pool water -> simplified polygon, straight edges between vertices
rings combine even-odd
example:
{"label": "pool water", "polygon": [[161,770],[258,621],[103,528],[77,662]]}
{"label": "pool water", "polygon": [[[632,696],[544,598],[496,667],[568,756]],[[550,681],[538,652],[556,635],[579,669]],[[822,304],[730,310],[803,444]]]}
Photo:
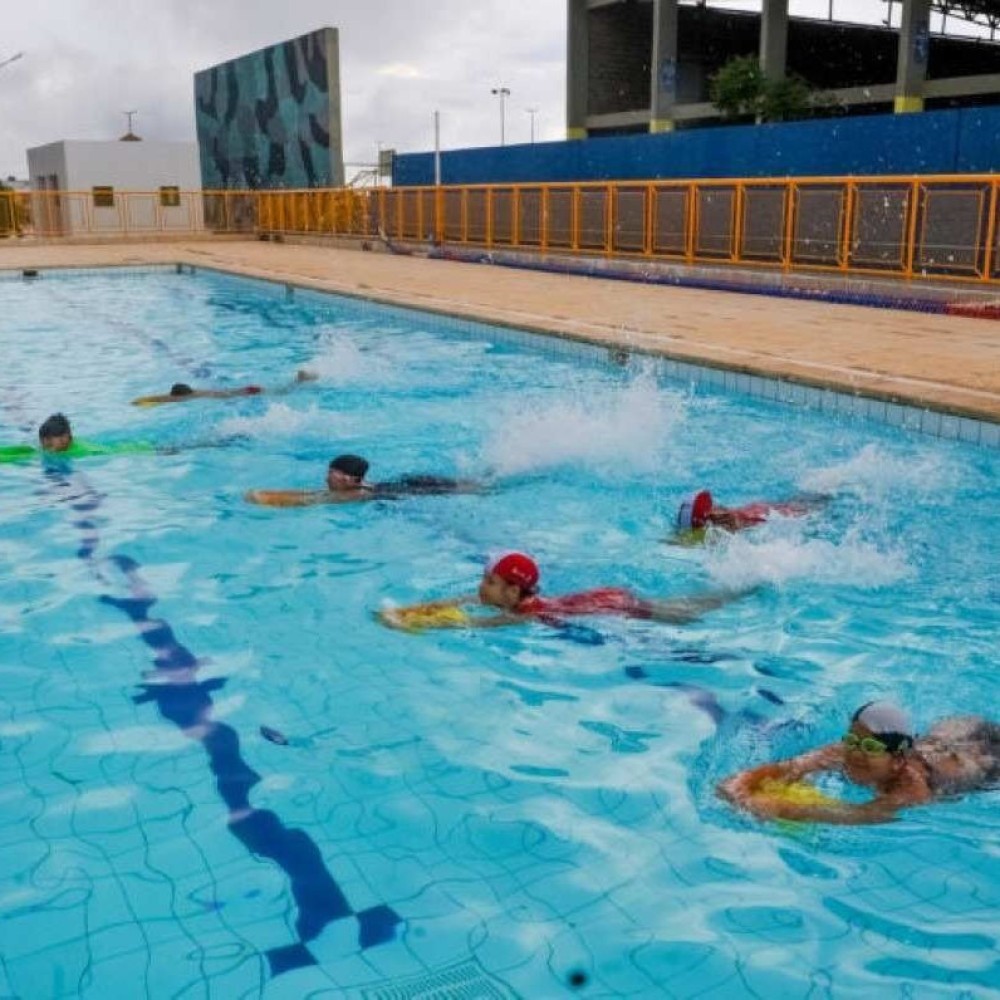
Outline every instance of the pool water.
{"label": "pool water", "polygon": [[[977,997],[1000,994],[1000,814],[996,792],[911,810],[884,827],[830,828],[749,821],[715,798],[714,785],[735,770],[838,738],[857,704],[885,696],[910,707],[921,729],[944,715],[999,712],[996,654],[1000,606],[1000,452],[669,382],[648,359],[613,366],[600,351],[211,274],[163,270],[0,280],[0,445],[29,442],[49,412],[67,412],[79,439],[157,444],[159,453],[0,465],[0,995],[31,997],[557,997]],[[613,584],[662,598],[760,584],[751,594],[685,627],[601,617],[564,630],[543,626],[405,634],[386,630],[372,616],[379,608],[471,591],[489,558],[513,548],[535,555],[546,594]],[[373,480],[424,472],[483,479],[486,493],[278,511],[244,503],[248,488],[321,488],[328,459],[341,451],[367,455]],[[676,505],[701,486],[729,505],[816,491],[832,497],[823,512],[692,547],[669,544]],[[183,381],[198,386],[287,385],[301,366],[322,378],[280,394],[139,409],[128,401]],[[287,736],[286,746],[264,738],[262,725]]]}

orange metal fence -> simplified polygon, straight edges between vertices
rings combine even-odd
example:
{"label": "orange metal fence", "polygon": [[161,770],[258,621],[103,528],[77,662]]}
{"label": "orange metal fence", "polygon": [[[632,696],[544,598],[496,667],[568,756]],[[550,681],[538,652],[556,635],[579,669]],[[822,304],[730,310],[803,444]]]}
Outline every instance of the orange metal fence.
{"label": "orange metal fence", "polygon": [[166,203],[161,192],[116,192],[100,206],[94,192],[0,192],[0,236],[26,232],[44,236],[186,233],[309,234],[349,235],[462,246],[710,264],[733,264],[788,270],[821,270],[846,274],[945,278],[986,282],[1000,282],[999,178],[995,174],[909,177],[852,177],[455,186],[403,188],[260,191],[178,192]]}

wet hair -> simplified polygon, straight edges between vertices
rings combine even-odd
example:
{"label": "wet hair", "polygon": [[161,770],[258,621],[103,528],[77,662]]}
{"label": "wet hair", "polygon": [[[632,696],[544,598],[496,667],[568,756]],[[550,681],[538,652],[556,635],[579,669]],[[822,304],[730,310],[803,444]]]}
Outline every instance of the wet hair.
{"label": "wet hair", "polygon": [[860,723],[870,730],[874,736],[884,744],[889,752],[899,753],[912,748],[914,741],[911,722],[906,712],[889,702],[883,701],[870,701],[856,710],[851,719],[851,724]]}
{"label": "wet hair", "polygon": [[169,395],[177,397],[192,395],[193,394],[193,390],[190,385],[183,383],[176,383],[171,386]]}
{"label": "wet hair", "polygon": [[368,461],[362,457],[351,454],[344,454],[336,457],[329,462],[329,469],[338,471],[360,481],[364,479],[369,467]]}
{"label": "wet hair", "polygon": [[68,435],[72,434],[69,419],[61,413],[57,413],[48,417],[41,425],[38,432],[40,440]]}

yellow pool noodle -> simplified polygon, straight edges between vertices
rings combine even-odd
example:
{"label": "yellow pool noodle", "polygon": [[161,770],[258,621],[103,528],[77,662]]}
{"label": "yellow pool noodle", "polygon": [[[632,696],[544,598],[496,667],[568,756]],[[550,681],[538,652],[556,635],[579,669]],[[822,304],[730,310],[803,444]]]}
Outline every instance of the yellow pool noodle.
{"label": "yellow pool noodle", "polygon": [[774,779],[767,779],[762,781],[755,791],[755,795],[776,798],[793,805],[812,806],[835,806],[840,804],[838,800],[826,794],[814,786],[805,781],[789,782],[784,782]]}
{"label": "yellow pool noodle", "polygon": [[707,528],[679,529],[673,536],[668,539],[669,544],[682,547],[693,547],[704,543],[706,538]]}
{"label": "yellow pool noodle", "polygon": [[452,606],[438,607],[428,607],[424,605],[417,605],[407,608],[394,609],[393,616],[401,627],[414,631],[418,630],[438,628],[458,627],[468,624],[470,620],[469,615],[460,608]]}

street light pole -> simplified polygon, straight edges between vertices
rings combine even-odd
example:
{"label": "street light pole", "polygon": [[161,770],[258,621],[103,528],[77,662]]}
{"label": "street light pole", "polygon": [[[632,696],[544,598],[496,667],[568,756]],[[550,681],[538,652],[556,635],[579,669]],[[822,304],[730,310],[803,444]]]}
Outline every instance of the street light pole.
{"label": "street light pole", "polygon": [[506,87],[501,85],[500,87],[492,88],[491,92],[494,96],[498,96],[500,100],[500,145],[505,146],[505,122],[506,100],[510,95],[511,91]]}
{"label": "street light pole", "polygon": [[535,117],[539,110],[538,108],[526,108],[525,111],[530,117],[530,141],[533,145],[535,141]]}
{"label": "street light pole", "polygon": [[434,180],[435,186],[440,186],[442,181],[441,164],[440,131],[440,114],[439,110],[435,110],[433,114],[434,126]]}

